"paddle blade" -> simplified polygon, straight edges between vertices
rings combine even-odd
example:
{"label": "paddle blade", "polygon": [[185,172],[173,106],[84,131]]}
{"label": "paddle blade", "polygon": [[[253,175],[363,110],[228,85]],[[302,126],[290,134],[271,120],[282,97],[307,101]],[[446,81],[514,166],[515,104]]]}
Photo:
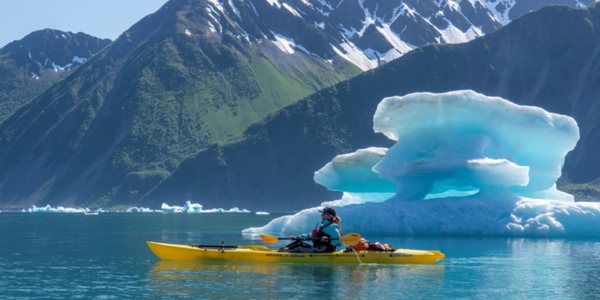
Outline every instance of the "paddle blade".
{"label": "paddle blade", "polygon": [[361,235],[357,233],[349,233],[339,238],[339,239],[344,245],[348,246],[352,246],[357,245],[361,238]]}
{"label": "paddle blade", "polygon": [[273,244],[277,242],[278,240],[278,238],[273,236],[259,234],[259,236],[265,243],[269,244]]}

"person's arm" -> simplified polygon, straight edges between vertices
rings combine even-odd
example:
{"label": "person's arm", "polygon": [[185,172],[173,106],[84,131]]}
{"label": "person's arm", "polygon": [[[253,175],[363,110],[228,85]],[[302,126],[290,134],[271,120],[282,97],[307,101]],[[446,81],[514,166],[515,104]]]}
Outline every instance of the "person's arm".
{"label": "person's arm", "polygon": [[[328,225],[325,229],[324,227],[324,231],[327,235],[331,236],[332,239],[339,239],[341,236],[339,229],[339,227],[337,224],[333,224],[329,226]],[[342,246],[343,244],[338,240],[331,240],[330,243],[335,246]]]}

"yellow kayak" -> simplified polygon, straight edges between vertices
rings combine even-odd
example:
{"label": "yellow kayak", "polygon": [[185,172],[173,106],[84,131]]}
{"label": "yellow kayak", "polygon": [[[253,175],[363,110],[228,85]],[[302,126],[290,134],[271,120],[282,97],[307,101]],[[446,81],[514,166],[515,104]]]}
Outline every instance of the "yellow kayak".
{"label": "yellow kayak", "polygon": [[271,250],[265,246],[253,245],[234,247],[227,247],[220,249],[214,248],[171,244],[152,242],[146,242],[151,249],[161,260],[194,261],[244,262],[283,263],[366,263],[389,264],[422,264],[433,263],[445,258],[445,255],[439,251],[429,251],[421,250],[399,249],[392,252],[367,251],[345,252],[343,250],[330,253],[297,253],[279,252],[275,250]]}

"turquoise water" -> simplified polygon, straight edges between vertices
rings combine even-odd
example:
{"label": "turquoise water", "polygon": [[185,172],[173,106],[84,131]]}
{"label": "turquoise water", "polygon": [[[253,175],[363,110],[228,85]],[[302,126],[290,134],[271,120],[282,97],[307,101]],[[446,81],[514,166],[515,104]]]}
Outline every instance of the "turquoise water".
{"label": "turquoise water", "polygon": [[[280,299],[285,298],[360,299],[385,297],[389,299],[430,299],[434,298],[493,299],[587,299],[600,297],[600,239],[460,238],[454,237],[366,237],[371,240],[389,243],[398,248],[430,249],[441,250],[450,260],[430,265],[371,265],[220,263],[181,262],[161,261],[150,251],[145,242],[154,241],[183,244],[220,244],[222,240],[228,245],[265,244],[241,235],[241,230],[248,227],[262,226],[279,215],[231,214],[141,214],[109,213],[92,216],[73,214],[0,213],[0,299],[150,299],[173,298],[208,299]],[[278,249],[282,243],[269,246]]]}

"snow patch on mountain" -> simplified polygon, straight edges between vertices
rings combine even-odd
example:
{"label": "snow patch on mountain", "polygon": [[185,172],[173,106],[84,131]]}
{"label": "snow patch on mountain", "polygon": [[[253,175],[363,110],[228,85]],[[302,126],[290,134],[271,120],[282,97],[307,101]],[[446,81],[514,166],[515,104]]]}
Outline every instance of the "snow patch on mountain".
{"label": "snow patch on mountain", "polygon": [[481,30],[475,27],[471,27],[465,32],[463,32],[452,24],[450,24],[447,28],[440,31],[445,41],[452,43],[464,43],[469,41],[480,36],[484,35]]}
{"label": "snow patch on mountain", "polygon": [[351,62],[358,66],[361,70],[366,71],[374,68],[378,66],[378,63],[376,59],[371,59],[365,55],[365,53],[356,47],[351,43],[343,43],[339,45],[341,46],[345,52],[344,52],[332,45],[331,46],[338,55]]}
{"label": "snow patch on mountain", "polygon": [[272,6],[278,6],[276,7],[281,8],[281,3],[277,0],[267,0],[268,3]]}
{"label": "snow patch on mountain", "polygon": [[285,8],[289,11],[294,15],[300,18],[302,18],[302,16],[293,8],[288,4],[286,3],[284,3],[282,4],[284,8]]}
{"label": "snow patch on mountain", "polygon": [[511,8],[516,4],[516,0],[485,0],[484,3],[487,8],[496,16],[500,23],[504,26],[510,22],[509,13]]}
{"label": "snow patch on mountain", "polygon": [[276,46],[283,52],[288,54],[292,54],[295,53],[294,49],[296,45],[293,39],[284,36],[271,31],[271,32],[275,38],[275,40],[270,41]]}
{"label": "snow patch on mountain", "polygon": [[242,18],[240,12],[234,4],[232,0],[229,0],[229,4],[234,11],[236,15],[237,15],[240,20],[242,20]]}

